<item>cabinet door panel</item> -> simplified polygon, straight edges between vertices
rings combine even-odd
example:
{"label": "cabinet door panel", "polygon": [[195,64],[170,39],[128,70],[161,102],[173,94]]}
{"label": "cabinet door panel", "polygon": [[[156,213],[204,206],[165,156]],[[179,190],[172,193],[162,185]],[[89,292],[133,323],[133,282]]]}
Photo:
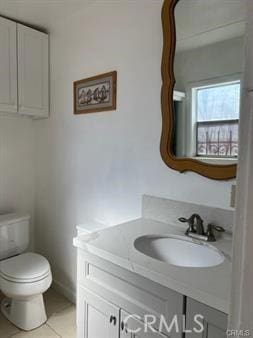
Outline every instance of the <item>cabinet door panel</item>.
{"label": "cabinet door panel", "polygon": [[85,310],[84,314],[85,318],[85,331],[84,338],[118,338],[119,330],[119,308],[92,293],[88,290],[84,289],[83,293],[84,297],[84,302]]}
{"label": "cabinet door panel", "polygon": [[[177,314],[180,319],[183,312],[183,296],[176,292],[151,281],[141,276],[113,264],[98,257],[93,257],[82,252],[78,257],[78,281],[85,287],[104,298],[108,299],[115,304],[129,313],[139,314],[141,322],[146,315],[163,316],[169,324]],[[172,332],[172,338],[181,338],[181,333]],[[158,330],[159,328],[159,320],[153,326]],[[179,321],[180,332],[182,331],[182,320]],[[163,332],[166,336],[167,331],[163,325]]]}
{"label": "cabinet door panel", "polygon": [[29,115],[40,117],[47,117],[49,112],[49,96],[48,92],[49,88],[48,80],[48,35],[25,26],[19,24],[17,25],[18,31],[18,76],[19,104],[18,102],[19,109],[19,113]]}
{"label": "cabinet door panel", "polygon": [[17,113],[17,61],[16,38],[16,23],[6,19],[0,17],[0,75],[0,111],[5,112],[10,112]]}
{"label": "cabinet door panel", "polygon": [[[193,331],[186,333],[186,338],[226,338],[227,320],[227,315],[217,310],[211,308],[205,305],[191,299],[187,297],[187,311],[186,315],[187,321],[187,330]],[[204,329],[202,332],[194,332],[194,328],[200,329],[198,324],[194,320],[194,316],[199,314],[203,316],[204,320],[202,321]]]}
{"label": "cabinet door panel", "polygon": [[226,328],[222,329],[219,327],[214,326],[211,322],[208,325],[208,331],[206,336],[209,338],[215,338],[219,337],[221,338],[225,338],[227,337],[226,332]]}
{"label": "cabinet door panel", "polygon": [[166,336],[162,333],[161,333],[156,330],[152,329],[153,330],[149,329],[146,328],[144,323],[132,317],[126,312],[122,310],[121,311],[121,317],[120,334],[120,338],[168,338],[168,336]]}

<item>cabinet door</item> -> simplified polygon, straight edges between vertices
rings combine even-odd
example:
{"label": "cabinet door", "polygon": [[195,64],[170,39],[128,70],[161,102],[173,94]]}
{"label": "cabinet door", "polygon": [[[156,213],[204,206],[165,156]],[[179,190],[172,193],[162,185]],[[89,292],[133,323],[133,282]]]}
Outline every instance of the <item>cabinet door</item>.
{"label": "cabinet door", "polygon": [[119,334],[119,308],[115,306],[109,302],[97,296],[91,292],[86,289],[83,289],[84,301],[84,308],[85,306],[84,315],[84,323],[85,327],[84,332],[84,338],[118,338]]}
{"label": "cabinet door", "polygon": [[[227,338],[226,332],[227,326],[227,315],[224,313],[209,307],[205,305],[191,299],[187,298],[187,310],[186,316],[187,326],[187,330],[193,331],[186,333],[186,338]],[[194,328],[200,329],[199,325],[194,320],[194,316],[199,314],[203,316],[203,321],[201,321],[203,325],[204,330],[201,332],[194,332]]]}
{"label": "cabinet door", "polygon": [[121,313],[120,334],[120,338],[167,338],[169,337],[153,329],[148,329],[146,328],[144,323],[130,315],[126,312],[122,310],[121,309]]}
{"label": "cabinet door", "polygon": [[16,38],[16,23],[6,19],[0,17],[0,79],[0,111],[5,112],[10,112],[17,113],[17,61]]}
{"label": "cabinet door", "polygon": [[49,113],[49,68],[48,61],[49,57],[48,52],[48,35],[17,23],[18,35],[18,108],[19,114],[30,115],[36,117],[47,117]]}

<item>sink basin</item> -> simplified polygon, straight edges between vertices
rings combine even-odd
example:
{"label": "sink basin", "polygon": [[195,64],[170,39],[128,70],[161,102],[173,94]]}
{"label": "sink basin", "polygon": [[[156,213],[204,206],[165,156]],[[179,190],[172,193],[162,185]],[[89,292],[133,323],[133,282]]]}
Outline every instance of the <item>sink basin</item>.
{"label": "sink basin", "polygon": [[182,236],[167,236],[167,237],[156,235],[151,235],[149,236],[142,236],[137,238],[134,243],[134,247],[139,251],[144,254],[160,261],[173,265],[183,267],[206,267],[215,266],[221,264],[225,259],[224,255],[220,252],[214,247],[208,244],[191,240]]}

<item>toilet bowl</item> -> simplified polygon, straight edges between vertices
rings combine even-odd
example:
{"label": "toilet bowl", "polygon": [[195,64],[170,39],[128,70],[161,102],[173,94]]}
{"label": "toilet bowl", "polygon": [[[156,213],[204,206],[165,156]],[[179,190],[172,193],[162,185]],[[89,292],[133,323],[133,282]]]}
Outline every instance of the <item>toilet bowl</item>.
{"label": "toilet bowl", "polygon": [[52,280],[52,276],[49,263],[45,257],[35,253],[22,253],[22,254],[0,261],[0,289],[5,296],[1,304],[1,310],[5,317],[16,326],[27,331],[31,330],[43,324],[47,319],[43,298],[43,293],[50,287]]}

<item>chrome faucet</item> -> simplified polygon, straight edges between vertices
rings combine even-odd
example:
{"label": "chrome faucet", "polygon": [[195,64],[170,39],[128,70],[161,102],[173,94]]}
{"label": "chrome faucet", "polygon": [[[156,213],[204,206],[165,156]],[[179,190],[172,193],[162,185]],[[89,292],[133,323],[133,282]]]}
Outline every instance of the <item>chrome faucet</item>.
{"label": "chrome faucet", "polygon": [[212,224],[208,224],[207,229],[207,231],[205,232],[202,218],[197,214],[192,214],[189,219],[187,219],[183,217],[179,218],[179,221],[188,224],[188,227],[185,233],[187,236],[198,239],[210,242],[212,242],[216,241],[216,239],[214,234],[214,230],[215,230],[219,232],[224,232],[225,230],[223,227],[214,225]]}

